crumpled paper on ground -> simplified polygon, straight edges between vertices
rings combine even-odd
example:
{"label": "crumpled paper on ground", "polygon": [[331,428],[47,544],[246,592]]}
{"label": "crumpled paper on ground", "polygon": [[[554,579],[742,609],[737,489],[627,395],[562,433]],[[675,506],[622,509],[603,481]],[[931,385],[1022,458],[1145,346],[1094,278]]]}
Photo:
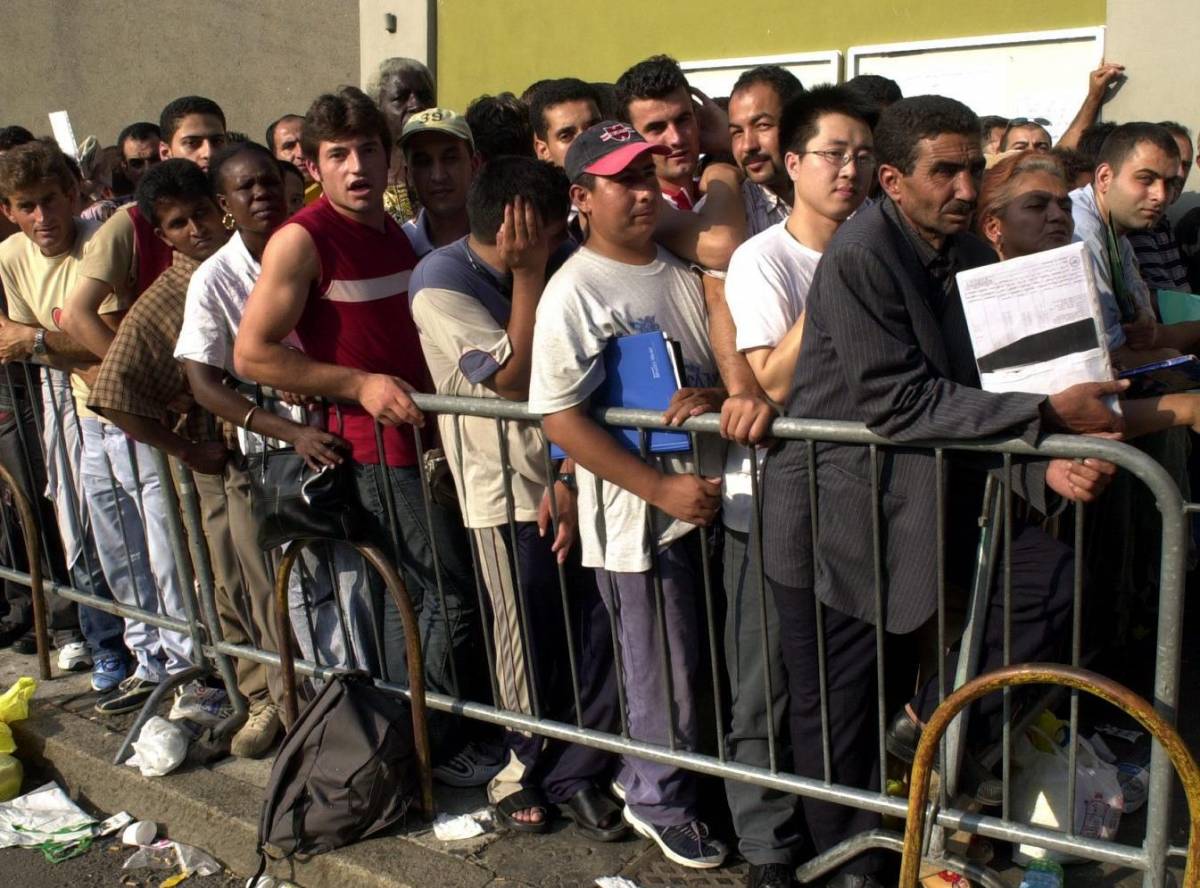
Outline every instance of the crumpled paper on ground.
{"label": "crumpled paper on ground", "polygon": [[640,888],[637,884],[623,877],[616,876],[610,877],[598,877],[595,881],[595,885],[599,888]]}
{"label": "crumpled paper on ground", "polygon": [[138,767],[142,776],[151,777],[163,776],[178,767],[186,758],[188,749],[188,738],[182,729],[172,722],[159,716],[152,716],[142,727],[138,737],[132,744],[133,754],[125,763],[128,767]]}
{"label": "crumpled paper on ground", "polygon": [[36,681],[29,677],[21,677],[0,696],[0,754],[12,754],[17,750],[9,724],[28,718],[29,710],[28,704],[37,687]]}
{"label": "crumpled paper on ground", "polygon": [[436,838],[442,841],[452,841],[473,838],[486,832],[492,816],[489,809],[484,808],[472,813],[457,815],[438,814],[433,825],[433,831]]}
{"label": "crumpled paper on ground", "polygon": [[34,847],[46,844],[67,845],[91,838],[96,820],[79,808],[56,783],[50,782],[31,792],[0,805],[0,847],[26,846]]}
{"label": "crumpled paper on ground", "polygon": [[217,861],[205,852],[193,846],[164,839],[149,845],[141,847],[124,862],[122,869],[147,868],[157,870],[182,869],[182,875],[193,875],[206,876],[218,874],[223,868]]}

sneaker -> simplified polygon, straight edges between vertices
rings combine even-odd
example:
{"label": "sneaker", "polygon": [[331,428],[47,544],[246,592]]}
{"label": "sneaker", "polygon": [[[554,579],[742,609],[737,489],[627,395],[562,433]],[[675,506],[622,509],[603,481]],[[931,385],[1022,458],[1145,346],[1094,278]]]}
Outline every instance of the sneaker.
{"label": "sneaker", "polygon": [[274,743],[281,726],[277,707],[273,702],[264,701],[251,707],[247,721],[233,737],[230,746],[230,752],[233,756],[241,758],[258,758],[268,751]]}
{"label": "sneaker", "polygon": [[617,798],[623,802],[626,800],[626,787],[617,779],[613,779],[611,782],[610,787],[612,794]]}
{"label": "sneaker", "polygon": [[92,671],[91,685],[94,690],[102,694],[108,694],[127,678],[128,669],[125,659],[117,654],[109,654],[94,660]]}
{"label": "sneaker", "polygon": [[495,760],[490,752],[473,742],[469,742],[457,753],[449,759],[433,767],[433,778],[446,785],[461,788],[468,787],[484,786],[503,769],[503,762]]}
{"label": "sneaker", "polygon": [[675,863],[685,867],[697,869],[709,869],[719,867],[725,860],[728,850],[724,843],[709,837],[707,826],[698,820],[682,826],[659,827],[641,819],[626,805],[623,811],[624,820],[640,835],[655,842],[665,857]]}
{"label": "sneaker", "polygon": [[119,683],[116,690],[103,698],[93,707],[97,713],[104,715],[112,715],[135,711],[141,708],[147,699],[157,687],[158,683],[134,675],[128,677]]}
{"label": "sneaker", "polygon": [[86,670],[92,667],[93,661],[86,643],[82,641],[73,641],[61,646],[58,653],[58,665],[60,670],[71,672],[77,672]]}
{"label": "sneaker", "polygon": [[173,704],[168,715],[168,720],[177,720],[186,719],[204,726],[215,726],[232,714],[232,708],[228,701],[228,694],[222,689],[208,687],[196,679],[175,689]]}

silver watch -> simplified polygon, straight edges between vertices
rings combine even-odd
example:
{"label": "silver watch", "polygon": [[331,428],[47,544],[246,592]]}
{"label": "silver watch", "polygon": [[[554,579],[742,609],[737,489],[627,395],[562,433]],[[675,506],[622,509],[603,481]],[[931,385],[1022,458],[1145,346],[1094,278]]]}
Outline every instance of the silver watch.
{"label": "silver watch", "polygon": [[38,328],[35,333],[32,349],[33,356],[43,357],[47,354],[47,350],[45,341],[46,337],[46,330],[43,328]]}

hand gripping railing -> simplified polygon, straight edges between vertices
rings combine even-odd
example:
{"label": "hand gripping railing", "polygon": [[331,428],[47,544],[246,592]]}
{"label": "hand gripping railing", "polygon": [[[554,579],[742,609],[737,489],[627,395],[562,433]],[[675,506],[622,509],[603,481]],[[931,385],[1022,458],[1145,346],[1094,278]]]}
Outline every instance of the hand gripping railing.
{"label": "hand gripping railing", "polygon": [[959,712],[976,700],[990,693],[1010,687],[1034,684],[1055,684],[1092,694],[1119,708],[1139,722],[1164,748],[1184,788],[1189,810],[1190,830],[1182,888],[1200,888],[1200,770],[1178,731],[1143,698],[1113,681],[1090,671],[1051,664],[1035,663],[1005,667],[976,677],[948,696],[935,710],[921,734],[912,768],[899,888],[917,888],[928,805],[929,786],[934,757],[943,734]]}
{"label": "hand gripping railing", "polygon": [[[431,756],[428,737],[423,654],[417,619],[407,588],[395,568],[378,547],[370,544],[351,544],[381,576],[402,620],[405,638],[414,742],[421,788],[422,813],[431,820],[434,815]],[[288,591],[291,574],[300,555],[306,548],[320,540],[302,539],[288,543],[277,571],[275,590],[275,615],[280,645],[280,667],[283,686],[283,705],[288,724],[295,724],[299,714],[294,655],[289,618]]]}

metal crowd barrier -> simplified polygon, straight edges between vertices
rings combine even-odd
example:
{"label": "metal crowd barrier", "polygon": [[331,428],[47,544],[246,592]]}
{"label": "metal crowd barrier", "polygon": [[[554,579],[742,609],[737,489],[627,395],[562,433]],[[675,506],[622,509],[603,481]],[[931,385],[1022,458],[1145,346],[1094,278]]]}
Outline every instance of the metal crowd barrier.
{"label": "metal crowd barrier", "polygon": [[[1153,459],[1126,444],[1097,438],[1053,435],[1034,447],[1018,439],[927,444],[935,460],[939,511],[937,532],[938,588],[937,640],[939,701],[971,680],[982,632],[982,617],[997,569],[1006,606],[1005,651],[1008,659],[1014,464],[1023,458],[1109,459],[1144,484],[1155,499],[1162,523],[1153,706],[1163,724],[1175,724],[1178,703],[1186,544],[1186,505],[1172,477]],[[886,794],[887,755],[882,734],[889,714],[884,697],[885,631],[876,625],[880,790],[841,785],[830,780],[829,727],[823,711],[822,738],[824,780],[791,774],[776,753],[778,739],[771,727],[769,768],[730,761],[725,746],[726,717],[714,594],[720,589],[705,548],[702,583],[706,638],[696,642],[710,657],[716,752],[679,748],[673,735],[665,746],[649,743],[630,736],[622,675],[616,671],[621,730],[613,734],[583,724],[576,652],[565,625],[576,720],[573,724],[540,716],[535,683],[530,713],[505,710],[489,702],[430,690],[423,695],[432,709],[595,748],[899,818],[909,816],[906,801]],[[993,872],[955,859],[944,850],[940,830],[962,830],[991,839],[1025,843],[1143,871],[1145,886],[1164,887],[1168,856],[1184,856],[1188,850],[1168,845],[1172,771],[1169,752],[1156,740],[1153,746],[1145,839],[1139,847],[1077,836],[1072,825],[1063,833],[1013,820],[1010,808],[1012,738],[1031,717],[1014,726],[1008,687],[1003,690],[1005,722],[1000,750],[1005,790],[999,817],[955,807],[954,785],[965,742],[964,716],[951,721],[949,736],[941,741],[943,784],[933,820],[928,855],[993,887],[1001,884]],[[201,541],[196,495],[185,470],[179,489],[183,520],[167,522],[187,591],[199,587],[199,601],[185,597],[186,619],[177,619],[98,599],[60,582],[43,582],[44,588],[77,602],[193,635],[200,671],[214,663],[230,689],[236,712],[220,730],[231,730],[244,717],[245,703],[236,692],[231,658],[246,658],[317,679],[335,674],[340,665],[293,659],[290,643],[279,653],[225,642],[216,619],[212,577]],[[999,454],[999,469],[990,483],[967,622],[960,640],[949,636],[946,615],[944,503],[947,459],[962,453]],[[867,448],[872,467],[893,444],[856,424],[783,418],[772,423],[772,437],[806,441],[811,479],[817,442],[830,442]],[[511,478],[504,433],[507,422],[539,422],[521,403],[417,394],[416,403],[426,412],[490,418],[495,424],[507,477]],[[899,834],[882,829],[854,836],[801,867],[796,875],[804,882],[816,880],[852,856],[870,848],[901,849]],[[1083,585],[1082,530],[1086,507],[1075,505],[1075,566],[1070,666],[1081,666]],[[610,408],[595,415],[606,424],[647,430],[665,428],[658,413]],[[478,555],[472,542],[472,559],[481,618],[474,631],[481,632],[493,694],[497,683]],[[693,437],[719,434],[719,417],[708,415],[689,419],[682,428]],[[750,553],[753,582],[764,584],[760,530],[756,519]],[[880,550],[880,494],[875,482],[871,520],[877,554]],[[376,685],[409,698],[420,697],[420,680],[411,689],[377,678]],[[1078,724],[1078,686],[1073,686],[1070,711],[1071,761]],[[957,674],[945,674],[945,654],[955,641],[961,642]],[[883,613],[882,557],[875,564],[876,613]],[[35,585],[36,575],[3,568],[0,577]],[[753,506],[758,515],[757,453],[752,450]],[[421,474],[426,520],[431,520],[429,479]],[[171,489],[166,459],[157,460],[165,491]],[[515,528],[511,483],[506,498],[509,529]],[[400,532],[391,500],[387,516],[393,535]],[[560,566],[560,592],[565,603],[571,594]],[[824,650],[820,648],[822,700],[826,696]],[[420,433],[412,429],[421,467],[424,455]],[[437,571],[438,598],[444,603],[443,572]],[[435,562],[439,564],[437,535],[430,535]],[[548,446],[542,456],[548,473],[551,464]],[[460,688],[451,657],[451,684]],[[662,590],[656,583],[660,627]],[[287,576],[278,579],[277,592],[284,590]],[[1074,807],[1075,786],[1072,776],[1070,809]],[[530,615],[522,611],[519,622],[526,626]]]}

